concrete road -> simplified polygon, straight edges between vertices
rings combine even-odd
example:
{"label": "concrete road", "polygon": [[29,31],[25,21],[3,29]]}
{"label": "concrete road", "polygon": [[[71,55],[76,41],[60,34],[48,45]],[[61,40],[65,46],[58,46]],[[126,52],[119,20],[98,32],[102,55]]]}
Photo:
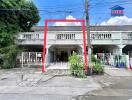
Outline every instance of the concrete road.
{"label": "concrete road", "polygon": [[76,97],[76,100],[132,100],[132,77],[121,77],[121,81],[116,84],[110,86],[99,90],[90,92],[84,95]]}
{"label": "concrete road", "polygon": [[131,100],[132,98],[132,77],[127,75],[128,76],[121,76],[121,77],[116,75],[116,71],[114,72],[116,76],[111,76],[107,74],[99,76],[97,76],[87,77],[86,79],[82,79],[76,78],[69,76],[58,76],[54,75],[52,71],[47,73],[48,74],[41,74],[41,70],[32,69],[28,68],[30,69],[24,69],[22,70],[18,69],[4,70],[0,70],[0,100]]}
{"label": "concrete road", "polygon": [[[102,88],[101,87],[101,85],[95,81],[94,80],[92,77],[88,77],[85,79],[81,79],[69,76],[53,76],[49,73],[45,75],[38,72],[33,69],[34,70],[30,69],[26,70],[22,70],[24,71],[22,72],[19,70],[13,70],[5,71],[5,70],[0,72],[0,100],[71,100],[75,99],[72,97],[75,97],[79,95],[82,95],[88,92],[89,91],[91,91]],[[21,77],[22,73],[24,73],[23,76],[22,75]],[[22,81],[21,79],[22,77]]]}
{"label": "concrete road", "polygon": [[132,96],[84,96],[86,97],[82,97],[79,99],[74,99],[77,100],[132,100]]}

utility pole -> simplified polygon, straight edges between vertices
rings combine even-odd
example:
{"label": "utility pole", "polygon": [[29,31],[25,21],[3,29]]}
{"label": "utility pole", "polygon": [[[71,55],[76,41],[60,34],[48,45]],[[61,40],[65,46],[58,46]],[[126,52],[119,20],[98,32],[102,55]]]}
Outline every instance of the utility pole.
{"label": "utility pole", "polygon": [[86,20],[86,24],[87,38],[87,42],[88,50],[87,48],[88,52],[87,50],[88,54],[88,75],[91,75],[92,73],[91,59],[92,50],[91,46],[92,48],[91,44],[90,35],[90,27],[89,14],[89,0],[85,0],[85,6]]}

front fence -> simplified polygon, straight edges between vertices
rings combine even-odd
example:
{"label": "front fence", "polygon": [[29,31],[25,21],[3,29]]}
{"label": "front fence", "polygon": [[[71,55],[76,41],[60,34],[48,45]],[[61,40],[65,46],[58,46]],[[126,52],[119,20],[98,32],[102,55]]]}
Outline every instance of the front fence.
{"label": "front fence", "polygon": [[25,66],[38,65],[42,65],[42,52],[23,52],[17,56],[17,64],[20,64],[22,67]]}

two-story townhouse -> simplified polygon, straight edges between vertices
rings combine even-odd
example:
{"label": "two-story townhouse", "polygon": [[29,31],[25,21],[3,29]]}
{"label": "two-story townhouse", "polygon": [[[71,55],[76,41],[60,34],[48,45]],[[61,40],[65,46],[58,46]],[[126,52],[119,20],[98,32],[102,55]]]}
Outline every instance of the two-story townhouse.
{"label": "two-story townhouse", "polygon": [[[49,64],[53,62],[67,62],[69,57],[73,51],[75,51],[79,53],[81,55],[83,55],[84,50],[83,47],[83,37],[82,30],[81,26],[49,26],[48,28],[47,37],[46,56],[46,63],[44,64]],[[91,35],[91,43],[93,46],[93,52],[94,54],[99,53],[110,53],[114,55],[115,54],[130,54],[128,55],[132,56],[131,52],[132,50],[132,26],[130,25],[123,25],[121,26],[92,26],[90,27]],[[32,32],[22,32],[19,34],[18,41],[19,46],[23,47],[26,50],[19,57],[21,63],[26,64],[41,64],[42,60],[43,45],[44,37],[44,27],[42,26],[37,26],[32,28]]]}

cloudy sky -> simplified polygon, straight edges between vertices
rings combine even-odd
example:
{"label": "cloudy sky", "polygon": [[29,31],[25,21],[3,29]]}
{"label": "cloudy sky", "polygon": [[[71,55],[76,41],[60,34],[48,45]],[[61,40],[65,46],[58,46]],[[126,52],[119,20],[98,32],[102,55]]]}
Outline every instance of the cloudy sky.
{"label": "cloudy sky", "polygon": [[[126,25],[132,24],[132,0],[89,0],[90,2],[90,6],[89,10],[90,16],[90,24],[93,25],[119,25],[128,24]],[[38,25],[44,25],[44,20],[47,19],[85,19],[84,6],[85,8],[84,2],[86,0],[31,0],[35,3],[39,10],[41,18],[40,23],[39,21]],[[111,17],[110,13],[111,9],[110,8],[116,5],[119,5],[125,8],[125,15],[122,17]],[[80,25],[80,23],[69,23],[71,24],[63,23],[52,23],[52,25],[64,25],[62,26],[69,25]]]}

